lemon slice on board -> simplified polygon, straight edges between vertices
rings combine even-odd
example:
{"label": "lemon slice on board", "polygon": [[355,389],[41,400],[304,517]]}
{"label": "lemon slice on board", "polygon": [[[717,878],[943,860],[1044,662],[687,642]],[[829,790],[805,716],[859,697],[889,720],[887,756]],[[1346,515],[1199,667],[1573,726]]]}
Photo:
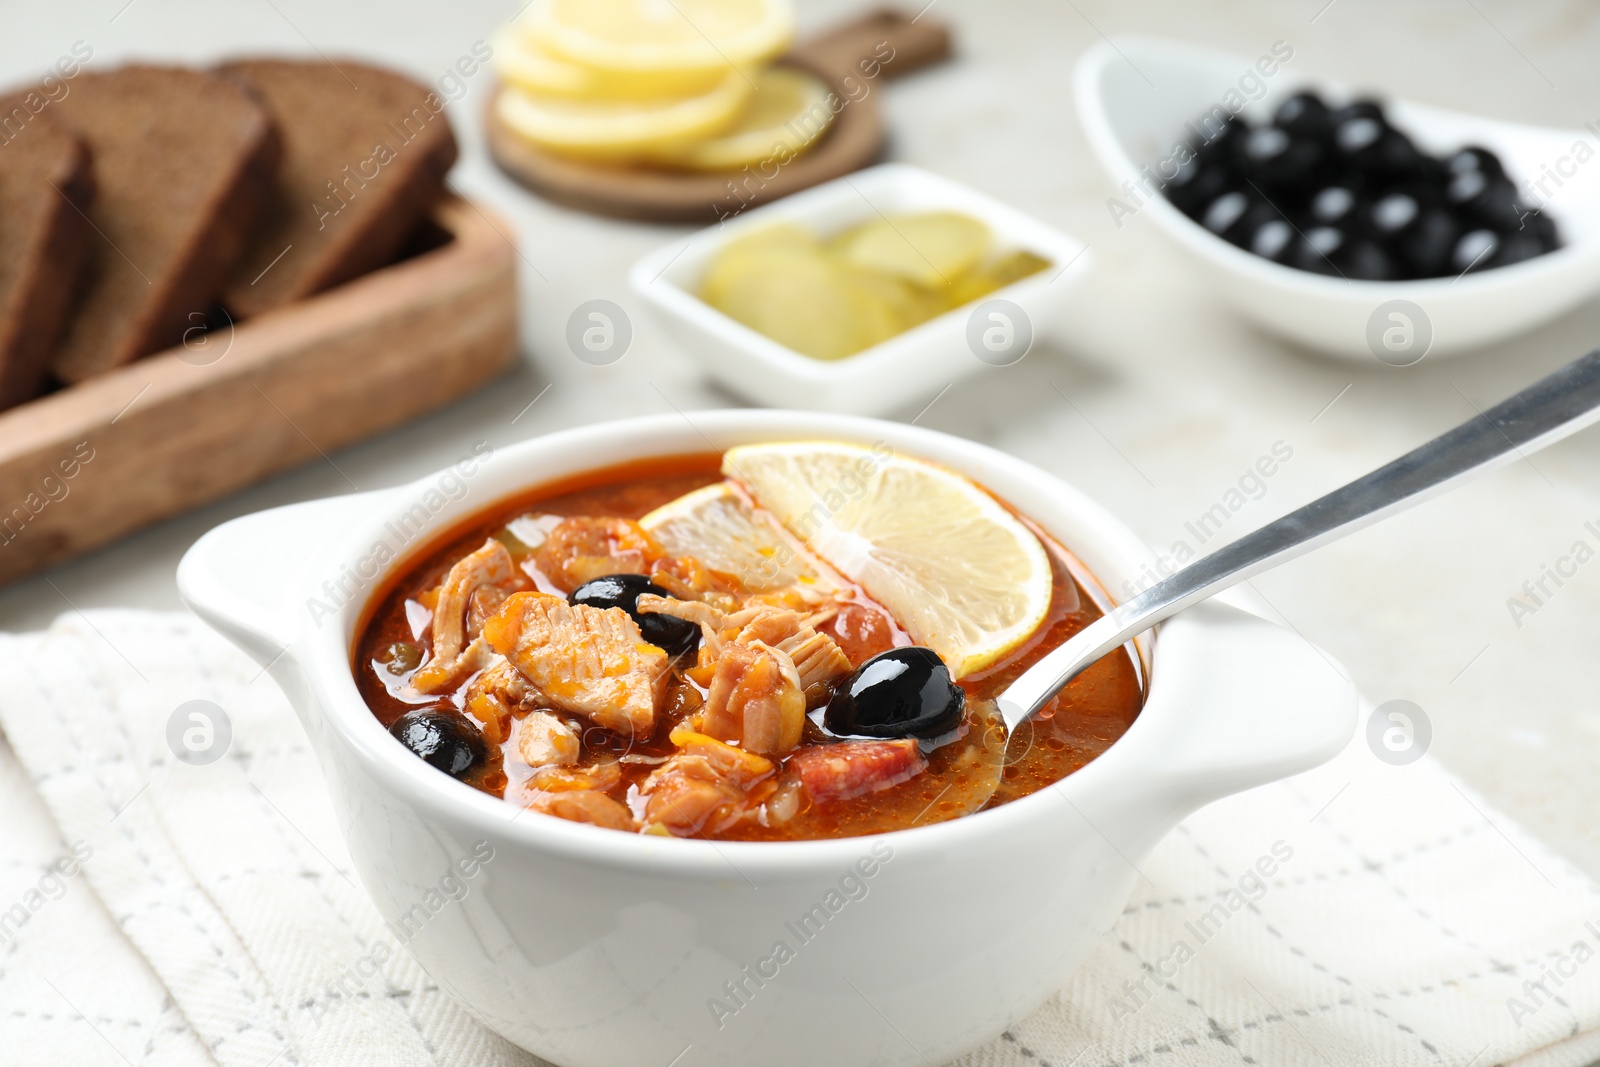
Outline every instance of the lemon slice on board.
{"label": "lemon slice on board", "polygon": [[782,52],[793,38],[795,18],[791,0],[537,0],[521,19],[528,37],[552,55],[619,79],[657,85],[742,68],[750,76],[760,64]]}
{"label": "lemon slice on board", "polygon": [[550,55],[530,42],[511,25],[497,32],[492,39],[491,68],[504,82],[536,94],[580,98],[603,96],[604,83],[592,71]]}
{"label": "lemon slice on board", "polygon": [[966,478],[940,467],[891,452],[835,442],[806,441],[734,447],[724,455],[723,473],[741,484],[811,550],[883,605],[916,641],[935,650],[958,678],[990,665],[1029,638],[1044,619],[1052,598],[1052,567],[1043,545],[1016,517]]}
{"label": "lemon slice on board", "polygon": [[726,75],[714,90],[698,96],[643,101],[595,100],[533,94],[510,84],[502,89],[496,105],[499,117],[513,132],[546,149],[578,157],[618,161],[645,158],[663,151],[679,149],[717,134],[736,120],[752,89],[738,72]]}
{"label": "lemon slice on board", "polygon": [[798,586],[825,595],[840,588],[840,583],[769,513],[755,509],[744,494],[725,481],[695,490],[658,508],[641,518],[639,523],[671,555],[693,556],[708,568],[735,577],[751,593],[763,593]]}
{"label": "lemon slice on board", "polygon": [[991,239],[987,227],[977,220],[954,212],[935,212],[874,220],[846,233],[836,240],[837,247],[846,260],[858,266],[891,274],[930,289],[949,285],[977,264],[990,247]]}
{"label": "lemon slice on board", "polygon": [[831,124],[834,115],[829,88],[815,76],[789,67],[767,68],[756,77],[756,87],[737,123],[721,135],[660,156],[663,162],[694,170],[733,170],[771,160],[784,164],[816,142]]}

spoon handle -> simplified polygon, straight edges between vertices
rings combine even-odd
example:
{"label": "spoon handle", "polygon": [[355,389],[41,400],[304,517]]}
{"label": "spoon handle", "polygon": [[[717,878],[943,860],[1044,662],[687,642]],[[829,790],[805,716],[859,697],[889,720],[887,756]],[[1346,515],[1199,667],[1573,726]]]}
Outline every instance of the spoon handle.
{"label": "spoon handle", "polygon": [[1254,575],[1443,492],[1468,477],[1538,451],[1600,419],[1600,353],[1598,349],[1561,368],[1513,396],[1382,467],[1204,556],[1103,616],[1024,672],[1002,695],[999,702],[1009,729],[1035,713],[1084,668],[1145,630],[1180,611]]}

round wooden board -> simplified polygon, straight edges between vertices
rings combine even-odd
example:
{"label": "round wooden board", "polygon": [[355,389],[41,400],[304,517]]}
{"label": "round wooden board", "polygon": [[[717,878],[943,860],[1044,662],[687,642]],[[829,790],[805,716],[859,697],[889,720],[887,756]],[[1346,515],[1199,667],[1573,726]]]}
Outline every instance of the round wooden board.
{"label": "round wooden board", "polygon": [[[662,168],[605,166],[565,157],[541,149],[507,128],[497,115],[501,86],[491,94],[486,111],[487,138],[492,158],[505,171],[538,194],[560,203],[595,213],[649,221],[709,224],[741,211],[849,173],[875,161],[884,145],[885,129],[872,81],[859,64],[869,61],[882,79],[901,75],[949,55],[949,31],[939,22],[911,20],[886,10],[839,28],[801,45],[781,61],[814,74],[830,86],[839,101],[833,121],[820,141],[785,165],[777,163],[730,172],[703,173]],[[887,45],[893,58],[879,62]]]}

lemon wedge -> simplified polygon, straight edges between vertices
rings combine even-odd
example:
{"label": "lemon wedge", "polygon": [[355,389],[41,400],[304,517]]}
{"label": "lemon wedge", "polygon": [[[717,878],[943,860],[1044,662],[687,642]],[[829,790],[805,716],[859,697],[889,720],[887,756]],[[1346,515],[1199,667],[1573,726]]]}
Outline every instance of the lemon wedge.
{"label": "lemon wedge", "polygon": [[839,589],[842,584],[769,513],[754,507],[745,495],[728,482],[719,482],[685,494],[645,515],[639,522],[670,555],[692,556],[711,570],[736,577],[748,592],[761,593],[796,587],[825,595]]}
{"label": "lemon wedge", "polygon": [[771,160],[784,164],[814,144],[830,126],[834,115],[829,88],[815,76],[790,67],[771,67],[757,75],[755,89],[737,122],[723,134],[662,155],[661,161],[694,170],[733,170]]}
{"label": "lemon wedge", "polygon": [[554,56],[591,69],[617,81],[655,87],[677,84],[713,73],[741,72],[741,77],[751,77],[760,64],[782,52],[794,36],[795,16],[791,0],[537,0],[522,18],[526,33],[538,46]]}
{"label": "lemon wedge", "polygon": [[723,470],[816,554],[884,606],[916,641],[935,650],[957,678],[983,669],[1026,641],[1045,619],[1052,597],[1052,566],[1043,545],[1013,514],[967,479],[940,466],[898,455],[884,445],[872,449],[836,442],[806,441],[733,447],[724,455]]}
{"label": "lemon wedge", "polygon": [[953,211],[901,216],[897,219],[879,218],[841,236],[835,243],[845,259],[858,266],[894,275],[929,289],[951,285],[956,278],[973,268],[990,248],[990,235],[986,226],[977,220]]}
{"label": "lemon wedge", "polygon": [[740,73],[725,74],[717,88],[698,96],[643,101],[623,100],[598,100],[535,94],[511,84],[503,88],[497,102],[498,116],[512,131],[549,150],[583,158],[622,161],[646,158],[664,151],[677,150],[717,134],[735,122],[752,89]]}

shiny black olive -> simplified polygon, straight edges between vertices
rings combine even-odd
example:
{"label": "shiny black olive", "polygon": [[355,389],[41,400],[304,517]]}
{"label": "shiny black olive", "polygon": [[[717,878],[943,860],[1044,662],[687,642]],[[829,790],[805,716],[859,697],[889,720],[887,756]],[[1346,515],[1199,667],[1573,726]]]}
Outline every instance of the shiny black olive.
{"label": "shiny black olive", "polygon": [[1436,277],[1445,273],[1448,267],[1451,252],[1460,233],[1460,227],[1451,213],[1439,207],[1423,208],[1415,224],[1399,239],[1396,249],[1410,274],[1417,278]]}
{"label": "shiny black olive", "polygon": [[1390,255],[1373,242],[1363,239],[1356,239],[1347,243],[1338,257],[1338,269],[1348,278],[1355,280],[1368,280],[1381,281],[1392,280],[1398,276],[1396,265]]}
{"label": "shiny black olive", "polygon": [[1244,238],[1246,220],[1252,205],[1250,197],[1241,191],[1231,191],[1219,196],[1207,206],[1201,218],[1202,225],[1213,233],[1227,240],[1237,243]]}
{"label": "shiny black olive", "polygon": [[1331,136],[1332,124],[1331,114],[1325,103],[1315,93],[1303,92],[1290,96],[1281,103],[1274,113],[1272,121],[1274,125],[1294,136],[1315,141],[1325,141]]}
{"label": "shiny black olive", "polygon": [[1358,205],[1358,198],[1354,190],[1344,185],[1330,185],[1316,192],[1310,199],[1309,206],[1311,218],[1316,224],[1330,226],[1346,226],[1353,222]]}
{"label": "shiny black olive", "polygon": [[1347,233],[1334,227],[1318,226],[1306,231],[1304,240],[1296,244],[1290,255],[1289,265],[1311,272],[1334,275],[1341,272],[1337,264],[1348,241]]}
{"label": "shiny black olive", "polygon": [[1342,122],[1335,127],[1333,139],[1335,148],[1348,165],[1364,171],[1372,171],[1377,169],[1386,129],[1380,120],[1366,117],[1355,117]]}
{"label": "shiny black olive", "polygon": [[1413,180],[1436,174],[1440,168],[1437,163],[1423,156],[1406,135],[1394,129],[1387,129],[1377,146],[1372,165],[1374,169],[1386,175],[1392,180]]}
{"label": "shiny black olive", "polygon": [[1236,152],[1236,142],[1248,132],[1249,125],[1234,115],[1219,125],[1209,118],[1200,122],[1196,128],[1200,136],[1191,145],[1201,161],[1208,164],[1230,165]]}
{"label": "shiny black olive", "polygon": [[1225,190],[1231,178],[1223,167],[1208,164],[1197,157],[1192,157],[1179,165],[1174,176],[1166,181],[1163,191],[1170,201],[1188,216],[1197,217],[1207,205]]}
{"label": "shiny black olive", "polygon": [[390,733],[408,749],[433,767],[459,779],[486,759],[485,745],[478,731],[459,716],[437,708],[419,708],[406,712],[390,726]]}
{"label": "shiny black olive", "polygon": [[1446,200],[1453,205],[1460,207],[1468,205],[1482,196],[1487,189],[1493,177],[1478,169],[1466,169],[1452,174],[1446,187]]}
{"label": "shiny black olive", "polygon": [[1421,208],[1416,199],[1405,193],[1390,193],[1375,201],[1370,210],[1369,218],[1373,234],[1386,244],[1407,233],[1420,216]]}
{"label": "shiny black olive", "polygon": [[675,657],[694,650],[700,640],[700,628],[693,623],[672,616],[654,613],[641,613],[636,609],[639,596],[647,593],[663,597],[671,596],[667,590],[650,581],[647,576],[636,574],[617,574],[594,579],[580,586],[569,595],[569,602],[604,609],[616,607],[626,611],[638,625],[644,639]]}
{"label": "shiny black olive", "polygon": [[884,738],[916,737],[928,740],[953,731],[962,721],[965,695],[936,653],[923,646],[897,647],[869,659],[856,670],[834,694],[825,711],[822,722],[826,730],[836,736]]}
{"label": "shiny black olive", "polygon": [[1488,150],[1477,146],[1468,146],[1451,155],[1446,162],[1446,170],[1452,176],[1471,171],[1478,171],[1491,178],[1496,178],[1504,175],[1503,167],[1497,156]]}
{"label": "shiny black olive", "polygon": [[1455,175],[1446,186],[1446,200],[1466,220],[1473,220],[1489,228],[1507,232],[1520,228],[1523,216],[1531,210],[1520,201],[1515,188],[1508,178],[1490,176],[1479,169]]}
{"label": "shiny black olive", "polygon": [[1274,218],[1266,221],[1256,228],[1248,243],[1249,250],[1259,256],[1280,263],[1285,259],[1298,235],[1290,224],[1282,218]]}
{"label": "shiny black olive", "polygon": [[1310,183],[1325,153],[1320,142],[1308,138],[1296,137],[1277,127],[1267,126],[1251,130],[1240,142],[1239,167],[1242,174],[1265,186],[1282,189],[1298,189]]}
{"label": "shiny black olive", "polygon": [[1453,247],[1450,268],[1457,274],[1479,271],[1493,265],[1493,261],[1502,241],[1494,231],[1486,229],[1477,229],[1464,234]]}
{"label": "shiny black olive", "polygon": [[1493,266],[1498,267],[1507,266],[1533,258],[1543,253],[1544,249],[1536,235],[1524,232],[1512,234],[1503,238],[1500,248],[1495,254]]}
{"label": "shiny black olive", "polygon": [[1543,252],[1551,251],[1562,246],[1556,224],[1540,211],[1530,210],[1523,215],[1520,232],[1529,233],[1537,239]]}

